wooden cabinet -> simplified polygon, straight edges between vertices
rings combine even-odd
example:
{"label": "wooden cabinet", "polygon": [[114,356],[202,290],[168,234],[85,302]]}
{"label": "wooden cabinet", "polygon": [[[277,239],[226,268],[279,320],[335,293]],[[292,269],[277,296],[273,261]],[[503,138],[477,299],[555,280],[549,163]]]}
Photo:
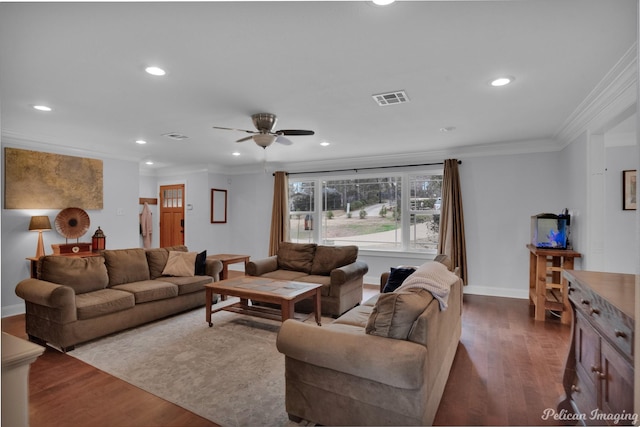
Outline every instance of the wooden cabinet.
{"label": "wooden cabinet", "polygon": [[559,406],[559,410],[571,411],[578,419],[589,425],[629,425],[634,423],[633,413],[634,377],[633,359],[634,319],[634,288],[635,276],[631,275],[570,270],[563,273],[569,282],[568,289],[573,315],[573,324],[572,343],[567,360],[563,382],[566,396]]}

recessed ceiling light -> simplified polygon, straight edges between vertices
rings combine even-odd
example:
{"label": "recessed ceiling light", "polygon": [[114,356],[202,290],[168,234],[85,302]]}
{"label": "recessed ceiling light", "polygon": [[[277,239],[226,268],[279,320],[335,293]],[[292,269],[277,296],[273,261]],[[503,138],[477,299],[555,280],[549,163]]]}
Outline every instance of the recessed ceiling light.
{"label": "recessed ceiling light", "polygon": [[40,111],[48,112],[52,111],[52,108],[48,107],[49,106],[39,105],[34,105],[33,108]]}
{"label": "recessed ceiling light", "polygon": [[388,5],[392,3],[394,3],[395,0],[373,0],[373,3],[377,5],[382,6]]}
{"label": "recessed ceiling light", "polygon": [[150,66],[145,69],[145,70],[147,73],[155,76],[163,76],[167,73],[163,69],[155,66]]}
{"label": "recessed ceiling light", "polygon": [[439,128],[440,132],[446,133],[449,132],[452,132],[456,130],[456,127],[450,126],[446,127]]}
{"label": "recessed ceiling light", "polygon": [[152,161],[146,161],[145,164],[148,165],[152,165],[155,163]]}
{"label": "recessed ceiling light", "polygon": [[234,156],[240,156],[240,152],[236,152],[238,151],[234,152],[231,154]]}
{"label": "recessed ceiling light", "polygon": [[324,141],[320,143],[320,145],[325,147],[330,145],[330,143],[326,141]]}
{"label": "recessed ceiling light", "polygon": [[134,141],[138,144],[142,145],[147,143],[147,141],[139,139],[139,140]]}
{"label": "recessed ceiling light", "polygon": [[509,84],[513,82],[515,78],[510,76],[506,76],[504,77],[500,77],[495,79],[490,82],[491,86],[498,87],[504,86]]}

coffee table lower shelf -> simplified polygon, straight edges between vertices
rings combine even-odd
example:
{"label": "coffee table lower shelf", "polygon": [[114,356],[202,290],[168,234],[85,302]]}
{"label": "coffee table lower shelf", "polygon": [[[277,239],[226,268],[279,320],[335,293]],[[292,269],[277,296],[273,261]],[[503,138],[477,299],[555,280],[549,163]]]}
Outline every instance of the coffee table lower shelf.
{"label": "coffee table lower shelf", "polygon": [[[236,313],[246,315],[279,321],[283,321],[282,314],[282,310],[270,307],[250,305],[243,300],[242,301],[219,308],[212,308],[212,314],[219,311],[227,311]],[[314,313],[300,313],[294,312],[290,318],[293,318],[303,322],[314,316]],[[213,327],[213,322],[209,321],[209,326]],[[322,325],[319,321],[317,325]]]}
{"label": "coffee table lower shelf", "polygon": [[[317,324],[321,326],[321,284],[316,284],[285,281],[248,276],[225,280],[205,285],[206,295],[206,320],[210,327],[214,325],[211,319],[212,314],[221,310],[270,319],[284,321],[288,319],[305,320],[314,315]],[[314,311],[307,315],[295,312],[295,303],[305,299],[312,299]],[[213,293],[220,294],[223,300],[217,308],[213,303]],[[239,303],[224,303],[227,296],[240,297]],[[280,306],[280,309],[250,303],[251,301]]]}

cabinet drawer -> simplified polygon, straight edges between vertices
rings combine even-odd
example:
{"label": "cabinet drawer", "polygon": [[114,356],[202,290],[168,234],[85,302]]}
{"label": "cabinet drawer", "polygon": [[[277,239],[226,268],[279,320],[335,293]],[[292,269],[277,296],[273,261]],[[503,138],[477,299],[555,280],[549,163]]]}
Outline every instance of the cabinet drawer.
{"label": "cabinet drawer", "polygon": [[634,327],[632,319],[625,316],[618,310],[608,302],[588,288],[583,287],[577,283],[572,283],[571,286],[570,298],[577,311],[583,313],[600,333],[614,346],[619,349],[622,353],[629,361],[633,361],[633,355]]}

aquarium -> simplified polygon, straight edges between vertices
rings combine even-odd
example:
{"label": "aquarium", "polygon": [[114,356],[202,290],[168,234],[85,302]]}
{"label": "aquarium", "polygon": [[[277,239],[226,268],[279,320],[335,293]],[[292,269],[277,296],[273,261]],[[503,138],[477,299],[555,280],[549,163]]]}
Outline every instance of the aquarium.
{"label": "aquarium", "polygon": [[569,223],[569,217],[566,215],[560,215],[545,213],[531,216],[531,244],[539,248],[543,248],[566,249]]}

